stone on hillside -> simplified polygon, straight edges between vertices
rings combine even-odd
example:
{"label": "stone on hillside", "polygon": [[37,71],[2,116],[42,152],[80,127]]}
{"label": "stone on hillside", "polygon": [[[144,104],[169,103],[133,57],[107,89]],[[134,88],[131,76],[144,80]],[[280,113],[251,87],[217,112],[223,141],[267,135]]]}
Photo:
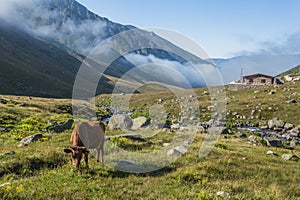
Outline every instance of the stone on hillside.
{"label": "stone on hillside", "polygon": [[269,95],[275,94],[276,92],[276,90],[271,90],[269,93]]}
{"label": "stone on hillside", "polygon": [[48,131],[52,131],[56,133],[60,133],[65,131],[66,130],[71,129],[74,122],[74,121],[75,120],[71,119],[69,120],[68,120],[62,123],[48,127],[47,129]]}
{"label": "stone on hillside", "polygon": [[276,129],[274,128],[278,129],[282,129],[283,128],[285,123],[281,120],[277,118],[274,118],[268,121],[268,125],[269,129]]}
{"label": "stone on hillside", "polygon": [[296,137],[299,137],[300,133],[300,130],[298,128],[294,128],[289,131],[289,135]]}
{"label": "stone on hillside", "polygon": [[293,129],[294,125],[290,123],[286,123],[284,126],[284,130],[289,130]]}
{"label": "stone on hillside", "polygon": [[248,138],[249,142],[254,143],[258,142],[259,139],[260,141],[260,137],[254,135],[250,135]]}
{"label": "stone on hillside", "polygon": [[3,99],[0,99],[0,103],[3,104],[7,104],[7,101]]}
{"label": "stone on hillside", "polygon": [[292,99],[287,101],[286,102],[286,103],[291,104],[297,103],[298,102],[294,99]]}
{"label": "stone on hillside", "polygon": [[263,139],[267,142],[267,146],[274,147],[282,147],[283,145],[282,146],[282,141],[278,139],[270,138],[265,138]]}
{"label": "stone on hillside", "polygon": [[267,151],[267,153],[265,154],[270,155],[274,155],[276,154],[272,151]]}
{"label": "stone on hillside", "polygon": [[114,115],[110,118],[109,122],[108,127],[110,130],[116,130],[120,129],[123,130],[127,130],[131,128],[133,124],[132,120],[131,119],[128,115],[122,114],[116,114],[118,115]]}
{"label": "stone on hillside", "polygon": [[240,138],[247,138],[247,135],[244,133],[239,133],[238,136]]}
{"label": "stone on hillside", "polygon": [[20,143],[24,145],[25,146],[26,146],[31,143],[36,141],[42,138],[43,136],[43,135],[39,133],[37,134],[36,134],[23,138]]}
{"label": "stone on hillside", "polygon": [[268,126],[260,126],[260,129],[264,130],[268,129]]}
{"label": "stone on hillside", "polygon": [[203,126],[199,125],[198,124],[195,128],[196,133],[205,133],[205,128]]}
{"label": "stone on hillside", "polygon": [[283,154],[282,157],[282,159],[288,161],[288,160],[295,161],[299,161],[300,158],[297,156],[293,154]]}
{"label": "stone on hillside", "polygon": [[163,143],[163,147],[167,147],[170,146],[170,143]]}
{"label": "stone on hillside", "polygon": [[135,172],[137,169],[137,171],[142,167],[139,164],[132,160],[120,160],[115,167],[115,169],[122,171],[131,172]]}
{"label": "stone on hillside", "polygon": [[134,119],[133,120],[133,124],[131,128],[133,130],[137,130],[141,128],[147,124],[147,118],[143,116],[139,116],[141,117],[138,117]]}
{"label": "stone on hillside", "polygon": [[180,124],[178,123],[174,124],[171,125],[171,130],[179,130],[180,128]]}
{"label": "stone on hillside", "polygon": [[167,153],[168,156],[176,155],[179,156],[185,154],[187,151],[188,150],[187,147],[186,147],[182,145],[180,146],[178,146],[173,149],[169,150]]}
{"label": "stone on hillside", "polygon": [[11,152],[7,152],[0,155],[4,156],[8,156],[13,155],[16,153],[13,151],[9,151]]}
{"label": "stone on hillside", "polygon": [[219,191],[217,192],[217,196],[218,196],[222,197],[226,199],[230,199],[231,197],[232,196],[228,193],[223,191]]}

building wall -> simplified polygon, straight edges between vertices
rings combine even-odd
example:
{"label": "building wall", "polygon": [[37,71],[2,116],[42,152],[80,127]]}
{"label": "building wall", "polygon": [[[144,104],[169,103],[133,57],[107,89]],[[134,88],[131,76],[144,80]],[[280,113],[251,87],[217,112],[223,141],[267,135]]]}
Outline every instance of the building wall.
{"label": "building wall", "polygon": [[253,77],[252,79],[248,78],[244,78],[244,83],[246,84],[261,85],[272,85],[273,83],[271,78],[263,77]]}

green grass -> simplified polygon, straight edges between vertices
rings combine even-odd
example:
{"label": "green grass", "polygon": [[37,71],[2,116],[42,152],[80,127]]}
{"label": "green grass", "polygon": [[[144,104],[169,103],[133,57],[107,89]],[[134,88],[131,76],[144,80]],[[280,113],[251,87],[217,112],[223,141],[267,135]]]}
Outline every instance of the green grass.
{"label": "green grass", "polygon": [[[118,171],[112,168],[97,163],[94,158],[90,158],[90,166],[88,170],[83,163],[81,170],[76,170],[71,166],[68,155],[64,154],[63,149],[70,146],[69,141],[71,129],[59,134],[48,133],[43,130],[49,120],[64,121],[72,117],[64,108],[71,105],[71,100],[34,98],[29,101],[27,97],[5,96],[0,96],[0,98],[7,100],[9,104],[0,104],[0,127],[6,127],[8,132],[0,132],[0,154],[13,151],[15,155],[5,156],[0,156],[0,184],[10,183],[0,187],[0,199],[7,199],[223,199],[215,194],[219,191],[224,191],[230,193],[233,199],[299,199],[300,193],[299,187],[300,177],[300,162],[281,160],[281,155],[290,151],[282,148],[276,149],[262,145],[254,146],[245,139],[237,138],[234,134],[228,135],[226,140],[222,135],[206,158],[199,158],[199,150],[205,135],[200,134],[196,136],[187,153],[171,164],[157,171],[141,174],[132,174]],[[228,119],[231,123],[248,120],[254,123],[265,123],[269,119],[276,117],[296,125],[300,125],[298,113],[300,97],[293,94],[300,91],[300,84],[289,84],[276,87],[256,89],[259,91],[254,94],[254,90],[227,91],[228,100],[227,111],[231,113]],[[118,147],[131,152],[146,153],[157,151],[161,149],[164,143],[171,142],[174,133],[160,132],[150,137],[139,141],[117,138],[110,143],[106,143],[106,153],[112,152]],[[132,97],[130,103],[130,109],[137,109],[142,116],[156,102],[165,107],[169,121],[176,120],[178,113],[178,105],[175,100],[175,96],[170,93],[156,93],[152,94],[139,94]],[[22,148],[17,147],[20,138],[10,137],[15,132],[22,134],[28,132],[41,132],[45,135],[52,134],[52,139],[44,139]],[[103,95],[97,98],[97,116],[107,116],[110,112],[100,107],[109,103],[109,95]],[[210,105],[209,95],[202,95],[204,89],[197,89],[196,92],[201,110]],[[256,108],[261,109],[259,118],[250,119],[251,110]],[[298,103],[294,104],[286,104],[285,99],[294,98]],[[115,135],[123,133],[122,131],[107,131],[106,135]],[[269,150],[275,151],[279,156],[269,156],[265,154]],[[235,119],[234,112],[247,117],[246,119]],[[210,111],[203,111],[201,120],[210,115]],[[298,145],[294,153],[300,157],[300,149]],[[272,89],[276,89],[276,93],[272,95],[267,94]],[[271,106],[279,109],[271,110],[265,109]],[[234,133],[237,131],[229,124]],[[27,106],[19,106],[23,102]],[[114,159],[106,158],[107,162]]]}

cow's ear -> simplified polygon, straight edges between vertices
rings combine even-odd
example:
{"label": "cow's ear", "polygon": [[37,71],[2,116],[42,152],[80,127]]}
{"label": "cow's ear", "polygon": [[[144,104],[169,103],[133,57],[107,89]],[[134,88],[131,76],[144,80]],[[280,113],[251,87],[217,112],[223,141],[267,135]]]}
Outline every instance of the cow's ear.
{"label": "cow's ear", "polygon": [[69,148],[65,148],[64,151],[66,153],[73,153],[73,150]]}

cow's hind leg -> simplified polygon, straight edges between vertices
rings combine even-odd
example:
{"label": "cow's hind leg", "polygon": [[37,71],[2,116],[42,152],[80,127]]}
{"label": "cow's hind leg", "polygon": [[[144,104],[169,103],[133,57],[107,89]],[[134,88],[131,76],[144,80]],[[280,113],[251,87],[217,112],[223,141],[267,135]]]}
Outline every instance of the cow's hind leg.
{"label": "cow's hind leg", "polygon": [[84,158],[86,165],[87,169],[89,167],[88,164],[88,153],[85,153]]}
{"label": "cow's hind leg", "polygon": [[96,156],[97,162],[100,162],[99,157],[100,159],[100,155],[99,148],[96,148]]}
{"label": "cow's hind leg", "polygon": [[104,164],[104,145],[102,143],[101,148],[101,152],[102,164]]}

